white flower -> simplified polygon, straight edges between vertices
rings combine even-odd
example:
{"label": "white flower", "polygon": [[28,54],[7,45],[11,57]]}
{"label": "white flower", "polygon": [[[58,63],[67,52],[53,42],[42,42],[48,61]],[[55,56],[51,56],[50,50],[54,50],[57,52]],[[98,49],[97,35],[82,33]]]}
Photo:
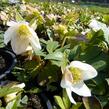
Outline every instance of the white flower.
{"label": "white flower", "polygon": [[37,35],[33,29],[28,26],[30,25],[26,22],[21,22],[17,23],[12,21],[10,22],[8,22],[7,25],[10,26],[6,32],[5,31],[4,38],[4,43],[7,45],[10,40],[13,51],[17,54],[21,54],[29,50],[32,50],[32,48],[36,51],[37,49],[41,49],[40,42],[39,44],[39,39]]}
{"label": "white flower", "polygon": [[91,29],[86,29],[86,30],[81,32],[82,35],[86,35],[90,30]]}
{"label": "white flower", "polygon": [[90,29],[91,28],[96,32],[101,29],[104,33],[104,37],[106,42],[108,43],[109,41],[109,27],[107,27],[107,25],[94,19],[92,19],[89,25]]}
{"label": "white flower", "polygon": [[75,0],[70,1],[73,3],[75,3]]}
{"label": "white flower", "polygon": [[[8,102],[9,102],[15,98],[16,98],[16,94],[19,92],[13,92],[15,93],[11,93],[5,96],[5,101]],[[25,84],[23,83],[19,84],[17,84],[12,86],[12,88],[17,87],[23,89],[25,86]]]}
{"label": "white flower", "polygon": [[89,96],[91,96],[91,92],[87,86],[85,85],[84,80],[87,80],[95,77],[96,75],[97,77],[97,72],[91,65],[78,61],[73,61],[70,63],[71,64],[65,67],[67,68],[63,69],[62,68],[63,77],[61,81],[61,86],[62,88],[66,88],[67,93],[69,98],[72,103],[76,104],[76,103],[71,94],[72,91],[77,94],[81,96],[86,96],[84,97]]}
{"label": "white flower", "polygon": [[92,19],[89,25],[89,27],[90,27],[95,31],[97,31],[104,28],[108,28],[106,26],[106,24],[100,22],[94,19]]}
{"label": "white flower", "polygon": [[53,14],[50,14],[46,15],[48,19],[52,20],[56,20],[56,18],[57,16]]}
{"label": "white flower", "polygon": [[18,0],[9,0],[10,5],[11,4],[14,3],[18,3],[20,1]]}

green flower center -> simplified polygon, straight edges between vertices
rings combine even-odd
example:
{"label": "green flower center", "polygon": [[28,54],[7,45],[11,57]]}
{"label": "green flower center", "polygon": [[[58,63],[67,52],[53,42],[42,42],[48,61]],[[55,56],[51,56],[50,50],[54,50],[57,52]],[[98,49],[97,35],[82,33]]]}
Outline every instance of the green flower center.
{"label": "green flower center", "polygon": [[72,83],[75,84],[81,81],[82,79],[82,77],[81,72],[79,68],[70,67],[69,69],[72,74],[73,78]]}
{"label": "green flower center", "polygon": [[30,30],[28,29],[27,25],[23,24],[21,25],[20,25],[18,30],[18,34],[20,38],[26,38],[30,36],[31,34]]}

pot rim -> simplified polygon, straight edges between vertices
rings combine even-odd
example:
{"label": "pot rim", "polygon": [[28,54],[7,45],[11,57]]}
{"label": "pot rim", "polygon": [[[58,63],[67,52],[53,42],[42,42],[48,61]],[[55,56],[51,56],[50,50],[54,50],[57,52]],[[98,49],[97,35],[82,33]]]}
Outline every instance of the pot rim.
{"label": "pot rim", "polygon": [[[5,76],[7,76],[7,74],[9,74],[14,66],[14,67],[17,61],[15,53],[10,50],[8,48],[4,47],[3,48],[0,48],[0,56],[3,56],[7,58],[4,58],[6,61],[8,61],[8,64],[7,64],[8,66],[6,66],[3,71],[0,71],[0,80],[3,79]],[[9,60],[8,59],[9,59]],[[10,61],[11,60],[11,61]],[[10,62],[9,61],[10,61]]]}

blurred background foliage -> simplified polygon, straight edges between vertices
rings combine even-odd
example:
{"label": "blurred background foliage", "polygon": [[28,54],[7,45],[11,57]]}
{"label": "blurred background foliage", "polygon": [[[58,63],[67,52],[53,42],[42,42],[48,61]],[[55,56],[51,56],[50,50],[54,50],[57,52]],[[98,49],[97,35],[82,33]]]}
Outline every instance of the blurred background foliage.
{"label": "blurred background foliage", "polygon": [[[51,96],[53,103],[54,107],[53,109],[68,109],[92,109],[92,103],[93,105],[93,109],[108,109],[109,105],[109,42],[105,42],[104,34],[102,30],[96,32],[88,27],[90,20],[94,18],[95,19],[109,26],[109,7],[100,7],[109,1],[108,0],[96,1],[89,0],[91,1],[81,0],[76,1],[73,4],[72,1],[62,0],[58,3],[53,0],[22,0],[17,4],[9,4],[7,0],[0,0],[0,47],[4,47],[3,39],[3,35],[5,31],[8,27],[7,27],[6,23],[11,20],[18,21],[28,21],[35,30],[40,39],[41,44],[43,49],[34,53],[41,57],[42,60],[41,63],[36,61],[37,59],[25,61],[25,59],[21,57],[18,57],[18,62],[16,66],[12,72],[16,80],[17,81],[26,83],[26,88],[25,93],[37,93],[41,90],[53,95]],[[77,105],[72,105],[69,100],[64,90],[60,89],[60,82],[62,74],[61,73],[60,66],[74,60],[78,60],[86,62],[92,65],[96,68],[99,73],[97,77],[89,81],[86,81],[86,83],[91,90],[93,96],[88,98],[84,98],[73,95],[77,101]],[[21,97],[17,97],[16,102],[21,102],[20,107],[23,101],[26,106],[28,98],[24,96],[25,100]],[[19,103],[10,102],[12,106],[16,105],[16,108],[11,109],[17,109],[17,104]],[[91,2],[90,7],[87,3]],[[9,107],[5,109],[10,109]],[[6,87],[2,90],[6,89]],[[87,30],[90,29],[90,31]]]}

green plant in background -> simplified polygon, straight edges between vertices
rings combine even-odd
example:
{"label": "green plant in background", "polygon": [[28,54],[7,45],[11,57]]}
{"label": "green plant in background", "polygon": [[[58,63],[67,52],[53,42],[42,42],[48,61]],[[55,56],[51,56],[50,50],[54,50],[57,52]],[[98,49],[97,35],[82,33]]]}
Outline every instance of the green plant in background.
{"label": "green plant in background", "polygon": [[[17,87],[13,89],[13,86],[9,84],[0,88],[0,103],[1,109],[22,109],[26,108],[29,99],[28,94],[36,94],[42,92],[46,92],[50,94],[50,99],[52,103],[53,109],[100,109],[108,107],[109,103],[109,74],[108,70],[109,60],[109,43],[108,10],[105,13],[105,8],[99,7],[102,11],[98,11],[98,7],[92,7],[86,8],[76,5],[65,3],[46,2],[30,1],[25,1],[15,4],[10,4],[6,1],[4,4],[0,4],[1,5],[0,10],[0,47],[10,43],[12,50],[16,53],[18,62],[12,72],[15,78],[15,81],[18,82],[25,83],[25,87],[23,90]],[[87,91],[83,90],[83,95],[82,91],[78,92],[81,89],[80,84],[80,80],[84,80],[86,75],[92,75],[90,78],[97,77],[83,82],[88,86]],[[7,94],[12,94],[16,95],[12,100],[4,104],[2,98],[6,98]],[[87,97],[87,93],[91,91],[92,97]],[[8,27],[10,21],[15,21],[16,23],[11,23],[11,27]],[[66,93],[65,89],[69,89],[73,92]],[[76,64],[72,65],[73,62],[79,62],[79,65]],[[23,51],[18,55],[16,51]],[[78,87],[75,87],[75,82],[76,82]],[[92,71],[96,72],[97,69],[98,75]],[[75,104],[70,103],[72,100]],[[81,74],[85,72],[85,76]],[[15,39],[19,38],[19,41]],[[85,63],[88,65],[85,67]],[[7,93],[2,93],[4,91]],[[79,79],[79,83],[77,81]],[[90,69],[93,68],[94,70]]]}

